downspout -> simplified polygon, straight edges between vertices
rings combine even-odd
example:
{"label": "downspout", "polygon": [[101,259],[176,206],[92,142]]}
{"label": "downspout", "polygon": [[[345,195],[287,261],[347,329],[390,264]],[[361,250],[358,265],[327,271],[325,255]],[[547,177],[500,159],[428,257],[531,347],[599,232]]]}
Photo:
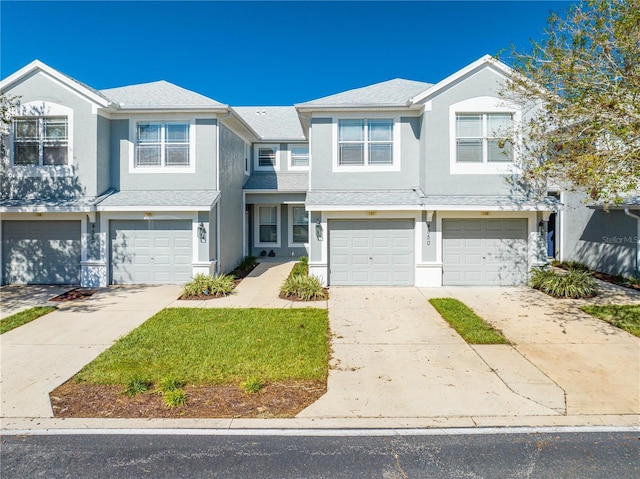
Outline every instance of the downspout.
{"label": "downspout", "polygon": [[637,279],[640,279],[640,216],[630,212],[629,207],[624,207],[624,213],[628,216],[636,219],[637,223],[636,246],[636,258],[635,275]]}

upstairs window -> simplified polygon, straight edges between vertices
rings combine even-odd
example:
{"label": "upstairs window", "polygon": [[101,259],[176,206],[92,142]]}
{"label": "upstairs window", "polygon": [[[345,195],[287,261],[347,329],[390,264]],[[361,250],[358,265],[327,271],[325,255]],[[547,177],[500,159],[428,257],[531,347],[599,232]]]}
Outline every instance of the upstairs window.
{"label": "upstairs window", "polygon": [[291,168],[308,168],[309,164],[309,150],[308,146],[292,146],[290,148]]}
{"label": "upstairs window", "polygon": [[338,166],[386,166],[394,164],[393,151],[393,129],[394,121],[390,119],[346,119],[338,121]]}
{"label": "upstairs window", "polygon": [[135,168],[156,167],[190,167],[190,124],[186,122],[138,122],[136,126]]}
{"label": "upstairs window", "polygon": [[279,144],[264,144],[262,145],[256,145],[254,150],[255,158],[255,170],[269,171],[278,170],[279,168]]}
{"label": "upstairs window", "polygon": [[509,113],[457,113],[456,118],[456,162],[461,163],[496,163],[513,161],[513,151],[509,136],[513,128],[513,115]]}
{"label": "upstairs window", "polygon": [[36,166],[69,165],[69,143],[68,118],[61,116],[57,117],[35,117],[17,118],[13,120],[13,164],[20,166]]}

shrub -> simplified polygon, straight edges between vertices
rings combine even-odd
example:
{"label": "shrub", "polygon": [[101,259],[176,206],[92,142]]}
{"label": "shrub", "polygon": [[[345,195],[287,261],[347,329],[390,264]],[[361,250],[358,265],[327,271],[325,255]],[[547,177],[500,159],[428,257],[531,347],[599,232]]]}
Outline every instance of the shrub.
{"label": "shrub", "polygon": [[257,393],[261,391],[263,387],[262,381],[257,377],[254,376],[249,378],[241,384],[242,389],[249,393]]}
{"label": "shrub", "polygon": [[294,266],[289,276],[304,275],[308,275],[308,258],[305,256],[301,256],[298,261]]}
{"label": "shrub", "polygon": [[245,276],[259,264],[255,256],[245,256],[241,261],[231,273],[235,277],[243,277]]}
{"label": "shrub", "polygon": [[193,297],[212,296],[216,297],[230,295],[234,286],[234,276],[222,274],[213,276],[200,273],[193,277],[194,278],[183,286],[182,297]]}
{"label": "shrub", "polygon": [[578,261],[552,261],[552,265],[559,268],[569,271],[589,272],[590,268],[585,264]]}
{"label": "shrub", "polygon": [[130,380],[126,387],[123,391],[123,393],[131,397],[135,396],[141,393],[147,392],[151,386],[152,383],[150,381],[140,378],[134,378]]}
{"label": "shrub", "polygon": [[530,286],[556,298],[570,298],[575,299],[586,298],[595,296],[597,289],[597,285],[589,271],[570,270],[565,274],[542,268],[534,268],[531,273],[530,282]]}
{"label": "shrub", "polygon": [[175,378],[168,376],[162,379],[158,385],[158,389],[164,393],[182,388],[184,385],[184,383],[175,379]]}
{"label": "shrub", "polygon": [[291,275],[286,279],[281,288],[281,293],[286,297],[294,296],[306,301],[326,299],[326,294],[318,277],[300,274],[296,275]]}
{"label": "shrub", "polygon": [[170,409],[176,407],[184,406],[187,401],[187,397],[186,392],[182,389],[175,389],[164,392],[163,397],[166,406]]}

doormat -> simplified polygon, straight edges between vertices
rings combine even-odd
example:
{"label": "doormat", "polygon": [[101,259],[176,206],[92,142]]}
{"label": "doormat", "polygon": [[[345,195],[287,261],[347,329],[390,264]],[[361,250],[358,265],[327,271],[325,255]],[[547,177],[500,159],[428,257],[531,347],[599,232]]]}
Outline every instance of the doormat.
{"label": "doormat", "polygon": [[97,292],[97,290],[82,288],[74,288],[50,299],[49,301],[59,302],[66,301],[70,301],[88,298]]}

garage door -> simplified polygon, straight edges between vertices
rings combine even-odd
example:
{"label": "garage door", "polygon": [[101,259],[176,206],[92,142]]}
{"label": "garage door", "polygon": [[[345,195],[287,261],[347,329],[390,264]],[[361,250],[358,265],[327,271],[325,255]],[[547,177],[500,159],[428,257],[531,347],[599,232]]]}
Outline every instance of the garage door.
{"label": "garage door", "polygon": [[81,243],[81,221],[2,221],[2,250],[3,284],[17,283],[36,284],[80,284]]}
{"label": "garage door", "polygon": [[526,283],[528,270],[527,257],[527,219],[443,219],[443,285],[513,285]]}
{"label": "garage door", "polygon": [[177,284],[189,281],[192,275],[192,222],[188,220],[156,220],[152,221],[110,221],[111,281],[114,284]]}
{"label": "garage door", "polygon": [[329,222],[329,285],[414,285],[414,220],[334,220]]}

